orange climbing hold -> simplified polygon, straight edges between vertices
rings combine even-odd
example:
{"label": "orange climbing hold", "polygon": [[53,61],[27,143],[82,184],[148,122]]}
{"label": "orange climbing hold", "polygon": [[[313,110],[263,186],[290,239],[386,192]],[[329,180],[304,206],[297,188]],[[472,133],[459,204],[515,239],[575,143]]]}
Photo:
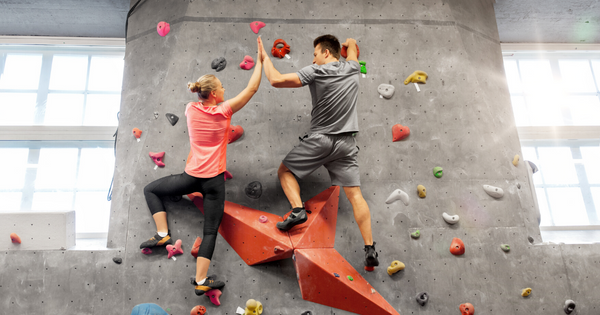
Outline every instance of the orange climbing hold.
{"label": "orange climbing hold", "polygon": [[21,244],[21,240],[19,236],[15,233],[12,233],[10,234],[11,242],[17,244]]}
{"label": "orange climbing hold", "polygon": [[472,304],[470,303],[464,303],[459,306],[460,312],[461,310],[461,315],[473,315],[474,313],[474,308]]}
{"label": "orange climbing hold", "polygon": [[194,243],[191,251],[191,255],[195,258],[197,258],[198,254],[198,251],[201,244],[202,239],[199,237],[197,237]]}
{"label": "orange climbing hold", "polygon": [[[282,39],[277,39],[274,43],[271,52],[274,57],[283,58],[284,58],[284,56],[290,52],[290,46]],[[280,48],[276,47],[281,44],[284,46]]]}
{"label": "orange climbing hold", "polygon": [[205,315],[207,311],[205,307],[201,305],[196,305],[191,311],[190,315]]}
{"label": "orange climbing hold", "polygon": [[450,252],[454,255],[460,255],[464,254],[465,250],[465,246],[462,240],[458,238],[453,238],[450,248]]}
{"label": "orange climbing hold", "polygon": [[133,128],[133,130],[132,131],[134,136],[139,139],[141,136],[142,132],[143,131],[137,128]]}
{"label": "orange climbing hold", "polygon": [[410,135],[410,131],[409,127],[403,126],[399,124],[397,124],[392,127],[393,142],[401,141]]}

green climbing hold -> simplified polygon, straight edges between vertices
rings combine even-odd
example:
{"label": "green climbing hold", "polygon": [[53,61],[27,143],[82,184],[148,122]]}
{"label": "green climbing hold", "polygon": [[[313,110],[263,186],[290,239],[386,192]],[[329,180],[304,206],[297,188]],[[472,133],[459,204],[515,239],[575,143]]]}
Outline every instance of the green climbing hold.
{"label": "green climbing hold", "polygon": [[172,310],[169,308],[167,308],[166,311],[169,312]]}
{"label": "green climbing hold", "polygon": [[433,173],[435,177],[440,178],[441,178],[443,174],[443,170],[442,167],[434,167],[433,169]]}
{"label": "green climbing hold", "polygon": [[353,277],[349,275],[348,277],[347,275],[348,280],[353,281]]}
{"label": "green climbing hold", "polygon": [[420,237],[420,231],[418,230],[416,231],[412,233],[411,232],[411,237],[416,239]]}
{"label": "green climbing hold", "polygon": [[366,63],[365,61],[359,61],[359,63],[361,66],[360,72],[363,74],[367,74]]}
{"label": "green climbing hold", "polygon": [[507,244],[501,244],[501,249],[506,252],[510,251],[510,246]]}

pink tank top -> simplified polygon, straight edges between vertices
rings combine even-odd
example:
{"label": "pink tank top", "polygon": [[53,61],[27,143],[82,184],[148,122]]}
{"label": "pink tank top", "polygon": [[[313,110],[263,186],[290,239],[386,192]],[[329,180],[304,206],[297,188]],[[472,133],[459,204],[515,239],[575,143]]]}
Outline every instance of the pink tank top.
{"label": "pink tank top", "polygon": [[202,178],[210,178],[226,171],[226,153],[228,141],[228,134],[231,117],[233,113],[228,101],[221,105],[215,106],[205,106],[200,102],[191,102],[187,104],[185,114],[187,118],[188,130],[192,155],[185,168],[185,172],[193,177]]}

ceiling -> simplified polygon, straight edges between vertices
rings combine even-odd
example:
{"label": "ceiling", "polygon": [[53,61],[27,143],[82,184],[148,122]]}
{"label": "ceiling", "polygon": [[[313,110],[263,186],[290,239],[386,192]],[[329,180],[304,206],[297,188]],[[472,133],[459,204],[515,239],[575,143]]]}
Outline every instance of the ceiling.
{"label": "ceiling", "polygon": [[[123,38],[125,34],[125,22],[130,4],[130,0],[2,0],[0,4],[0,35],[79,37],[96,37]],[[600,0],[496,0],[495,7],[501,43],[600,43]]]}

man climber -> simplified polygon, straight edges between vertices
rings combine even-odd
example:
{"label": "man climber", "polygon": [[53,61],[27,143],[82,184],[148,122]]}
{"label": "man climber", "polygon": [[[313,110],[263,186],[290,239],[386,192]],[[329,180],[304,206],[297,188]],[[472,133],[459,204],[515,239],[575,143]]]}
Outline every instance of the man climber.
{"label": "man climber", "polygon": [[291,150],[282,162],[278,170],[278,174],[283,190],[293,209],[292,213],[282,222],[276,224],[280,230],[289,231],[293,226],[307,222],[307,215],[300,196],[300,187],[295,177],[304,178],[321,166],[327,168],[333,185],[342,186],[353,208],[354,216],[364,240],[365,264],[367,271],[379,265],[378,258],[372,236],[370,210],[362,195],[357,159],[358,149],[354,135],[358,132],[357,105],[360,66],[357,59],[356,41],[350,37],[342,45],[347,48],[347,61],[340,61],[340,43],[334,35],[323,35],[314,40],[314,55],[313,64],[303,68],[296,73],[282,74],[275,69],[260,39],[261,56],[265,73],[272,86],[279,88],[298,88],[308,85],[312,96],[312,104],[310,136],[302,140],[300,145]]}

